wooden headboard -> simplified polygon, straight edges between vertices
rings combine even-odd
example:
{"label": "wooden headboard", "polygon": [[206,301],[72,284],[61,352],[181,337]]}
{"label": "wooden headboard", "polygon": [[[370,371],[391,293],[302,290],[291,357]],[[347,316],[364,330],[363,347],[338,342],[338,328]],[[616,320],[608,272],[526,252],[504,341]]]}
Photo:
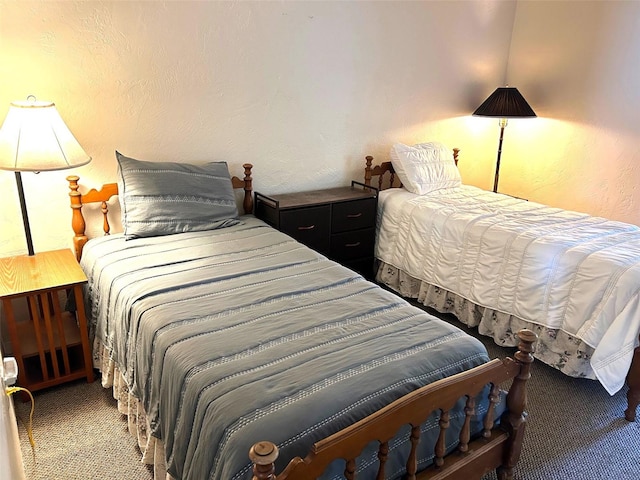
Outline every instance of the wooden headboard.
{"label": "wooden headboard", "polygon": [[[386,188],[401,187],[402,185],[396,177],[396,173],[390,161],[383,162],[379,165],[371,167],[374,159],[372,156],[366,156],[365,178],[364,183],[369,186],[371,186],[371,181],[374,176],[378,176],[378,189],[382,190]],[[453,152],[453,157],[456,167],[458,164],[458,157],[460,149],[454,147]],[[385,181],[388,176],[389,181],[385,183]],[[388,172],[389,175],[385,176]]]}
{"label": "wooden headboard", "polygon": [[[84,246],[89,239],[85,232],[86,228],[86,223],[82,211],[83,205],[100,202],[103,219],[103,230],[105,235],[109,235],[111,230],[108,212],[109,214],[108,202],[112,197],[118,195],[118,188],[117,183],[112,183],[104,184],[100,190],[93,189],[84,194],[79,192],[79,177],[75,175],[65,177],[69,183],[71,205],[72,213],[72,226],[74,233],[73,241],[76,257],[79,262]],[[243,208],[245,214],[253,213],[252,179],[251,174],[253,165],[248,163],[243,165],[244,169],[244,176],[243,180],[235,176],[231,178],[232,185],[234,189],[244,189]]]}

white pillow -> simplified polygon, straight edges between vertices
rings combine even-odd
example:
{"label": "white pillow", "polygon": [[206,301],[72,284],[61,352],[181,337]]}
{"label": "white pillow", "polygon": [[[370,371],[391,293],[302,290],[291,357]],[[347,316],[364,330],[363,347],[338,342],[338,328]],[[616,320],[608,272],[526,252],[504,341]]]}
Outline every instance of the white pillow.
{"label": "white pillow", "polygon": [[421,195],[445,188],[457,187],[461,185],[461,177],[453,158],[453,151],[437,141],[410,146],[399,143],[392,145],[390,156],[393,167],[404,187],[410,192]]}

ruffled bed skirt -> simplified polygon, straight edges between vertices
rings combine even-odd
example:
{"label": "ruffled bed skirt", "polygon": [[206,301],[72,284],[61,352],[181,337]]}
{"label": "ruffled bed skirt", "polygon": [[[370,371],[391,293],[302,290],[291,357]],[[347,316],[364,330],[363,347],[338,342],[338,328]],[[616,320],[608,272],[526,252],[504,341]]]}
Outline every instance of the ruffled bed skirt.
{"label": "ruffled bed skirt", "polygon": [[595,375],[590,365],[590,360],[594,349],[579,339],[563,331],[542,326],[508,314],[477,305],[466,299],[444,289],[415,278],[393,266],[380,261],[375,279],[407,298],[417,299],[420,303],[441,313],[451,313],[464,324],[470,327],[477,327],[480,334],[491,337],[500,346],[517,347],[518,340],[515,334],[521,329],[526,328],[538,334],[535,356],[536,358],[570,376],[595,379]]}
{"label": "ruffled bed skirt", "polygon": [[154,480],[173,480],[173,477],[166,472],[164,446],[162,441],[148,434],[149,426],[143,406],[131,392],[115,362],[111,358],[108,350],[97,339],[94,343],[93,365],[101,372],[101,383],[104,388],[112,388],[113,396],[117,401],[117,407],[119,412],[127,416],[128,432],[136,438],[142,455],[142,462],[153,466]]}

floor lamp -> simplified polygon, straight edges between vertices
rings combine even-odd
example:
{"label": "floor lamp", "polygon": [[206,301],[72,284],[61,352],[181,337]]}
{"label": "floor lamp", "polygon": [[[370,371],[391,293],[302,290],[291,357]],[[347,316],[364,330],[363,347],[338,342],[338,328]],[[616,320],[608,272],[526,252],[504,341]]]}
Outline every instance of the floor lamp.
{"label": "floor lamp", "polygon": [[498,188],[499,175],[504,129],[506,127],[508,118],[536,117],[536,114],[518,90],[514,87],[498,87],[473,113],[474,116],[482,116],[499,118],[499,122],[500,132],[494,181],[493,192],[497,192]]}
{"label": "floor lamp", "polygon": [[66,125],[52,102],[38,101],[31,95],[26,101],[16,101],[11,103],[9,111],[0,130],[0,169],[14,171],[15,175],[27,244],[28,253],[31,257],[34,253],[21,175],[25,171],[37,172],[67,169],[81,166],[91,162],[91,157],[86,154]]}

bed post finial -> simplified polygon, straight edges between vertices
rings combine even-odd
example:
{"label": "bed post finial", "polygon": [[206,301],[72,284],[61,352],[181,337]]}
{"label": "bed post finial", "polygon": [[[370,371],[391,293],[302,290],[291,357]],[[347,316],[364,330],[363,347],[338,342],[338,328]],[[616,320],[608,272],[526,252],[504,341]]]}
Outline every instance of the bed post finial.
{"label": "bed post finial", "polygon": [[66,177],[66,179],[69,183],[69,194],[71,202],[72,214],[72,227],[75,234],[73,240],[75,254],[78,261],[80,261],[82,250],[88,239],[85,233],[86,224],[82,212],[82,194],[78,191],[79,187],[78,182],[80,178],[76,175],[71,175]]}
{"label": "bed post finial", "polygon": [[458,157],[460,150],[459,148],[453,148],[453,157],[456,167],[458,164]]}
{"label": "bed post finial", "polygon": [[514,379],[511,387],[507,396],[507,410],[502,418],[502,422],[509,434],[508,445],[503,458],[503,464],[497,469],[498,479],[504,480],[513,478],[513,469],[519,459],[526,425],[526,415],[525,411],[527,402],[526,389],[526,383],[530,376],[531,363],[534,359],[535,343],[538,337],[536,333],[524,328],[517,333],[519,340],[518,350],[514,356],[515,360],[520,365],[520,372]]}
{"label": "bed post finial", "polygon": [[366,162],[365,173],[364,181],[365,185],[370,186],[371,184],[372,172],[372,168],[373,156],[369,155],[365,157]]}
{"label": "bed post finial", "polygon": [[275,480],[275,468],[274,461],[278,458],[279,452],[278,448],[274,443],[267,441],[263,441],[257,443],[252,446],[249,452],[249,457],[253,464],[253,476],[252,480]]}

